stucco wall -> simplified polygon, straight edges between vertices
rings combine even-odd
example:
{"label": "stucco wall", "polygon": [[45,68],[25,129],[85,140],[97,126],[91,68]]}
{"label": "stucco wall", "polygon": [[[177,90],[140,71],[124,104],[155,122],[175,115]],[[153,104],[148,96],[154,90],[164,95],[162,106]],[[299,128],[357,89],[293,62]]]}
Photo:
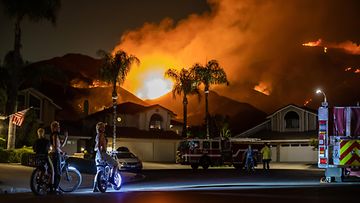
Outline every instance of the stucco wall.
{"label": "stucco wall", "polygon": [[176,147],[180,141],[181,140],[162,140],[158,139],[154,140],[150,139],[135,139],[123,138],[119,138],[116,143],[116,147],[124,146],[126,147],[143,161],[167,162],[171,162],[175,163],[176,157]]}

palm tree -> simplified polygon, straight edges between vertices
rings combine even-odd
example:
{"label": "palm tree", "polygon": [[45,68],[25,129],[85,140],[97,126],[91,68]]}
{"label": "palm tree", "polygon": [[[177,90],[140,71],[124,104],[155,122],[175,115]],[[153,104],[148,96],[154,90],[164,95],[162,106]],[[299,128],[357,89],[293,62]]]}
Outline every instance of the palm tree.
{"label": "palm tree", "polygon": [[197,94],[200,100],[199,84],[197,80],[193,71],[184,68],[179,71],[178,71],[174,69],[169,69],[165,72],[165,76],[174,80],[174,84],[172,89],[173,97],[176,98],[176,95],[183,95],[183,125],[182,136],[186,138],[187,132],[187,107],[188,101],[187,96],[190,95]]}
{"label": "palm tree", "polygon": [[208,140],[209,138],[209,117],[208,98],[210,87],[211,85],[216,84],[224,84],[229,85],[226,74],[223,68],[219,65],[218,61],[214,60],[210,60],[205,66],[203,66],[199,64],[195,64],[192,68],[194,71],[199,81],[204,85],[205,101],[205,116],[206,132],[206,136]]}
{"label": "palm tree", "polygon": [[15,19],[15,31],[14,50],[16,57],[20,57],[21,41],[21,23],[25,17],[34,22],[37,22],[44,19],[51,21],[54,25],[56,22],[57,16],[56,16],[61,6],[61,0],[33,0],[29,1],[19,0],[1,0],[1,2],[4,6],[6,14],[10,17]]}
{"label": "palm tree", "polygon": [[107,52],[103,50],[98,50],[97,54],[102,57],[102,65],[100,69],[100,78],[105,81],[113,84],[112,98],[114,111],[113,124],[113,150],[115,150],[116,132],[116,115],[117,99],[118,97],[116,88],[117,84],[122,85],[124,82],[128,73],[130,72],[131,65],[135,63],[139,65],[140,61],[136,56],[132,55],[128,55],[125,51],[120,50],[114,53],[114,54]]}
{"label": "palm tree", "polygon": [[[21,73],[25,65],[20,53],[21,45],[21,23],[25,17],[32,21],[37,22],[44,19],[49,20],[55,25],[57,12],[60,8],[61,4],[61,0],[34,0],[30,1],[22,0],[1,0],[2,5],[3,4],[5,13],[11,18],[15,19],[15,25],[14,50],[9,52],[7,55],[8,65],[4,66],[7,68],[11,68],[13,70],[6,70],[9,74],[9,78],[10,82],[6,85],[7,99],[6,106],[5,110],[7,115],[14,113],[16,109],[16,101],[18,90],[19,85],[18,84],[17,78]],[[9,125],[9,140],[15,140],[15,129],[14,125]],[[9,147],[13,148],[15,144],[10,144]]]}

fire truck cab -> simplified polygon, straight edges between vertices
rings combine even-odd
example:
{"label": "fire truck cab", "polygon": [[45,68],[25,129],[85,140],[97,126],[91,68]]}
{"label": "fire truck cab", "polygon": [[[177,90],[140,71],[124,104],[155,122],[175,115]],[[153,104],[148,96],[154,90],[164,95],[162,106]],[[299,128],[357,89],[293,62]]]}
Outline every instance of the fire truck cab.
{"label": "fire truck cab", "polygon": [[320,181],[325,182],[341,182],[345,179],[353,174],[358,174],[360,167],[360,106],[342,107],[338,107],[328,108],[326,101],[318,110],[318,121],[319,127],[318,138],[319,142],[318,167],[325,169],[325,177]]}
{"label": "fire truck cab", "polygon": [[260,151],[264,143],[256,139],[240,139],[232,138],[223,140],[219,139],[187,139],[180,142],[178,149],[178,163],[185,165],[191,165],[192,169],[196,169],[200,166],[206,170],[210,166],[224,166],[222,165],[234,166],[236,169],[240,169],[244,167],[245,152],[249,145],[251,145],[254,153],[254,158],[255,162],[261,161],[261,156]]}

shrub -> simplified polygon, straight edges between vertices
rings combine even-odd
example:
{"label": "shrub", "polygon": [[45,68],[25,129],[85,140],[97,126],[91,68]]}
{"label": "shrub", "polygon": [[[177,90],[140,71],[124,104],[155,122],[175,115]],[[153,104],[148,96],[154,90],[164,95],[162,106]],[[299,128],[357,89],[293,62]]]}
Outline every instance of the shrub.
{"label": "shrub", "polygon": [[23,154],[22,152],[21,159],[21,165],[30,166],[29,160],[30,162],[30,156],[34,155],[36,153],[32,152],[24,152]]}
{"label": "shrub", "polygon": [[28,147],[24,146],[23,148],[7,150],[0,150],[0,162],[5,163],[21,163],[23,153],[33,153],[33,151],[31,147]]}
{"label": "shrub", "polygon": [[5,149],[0,148],[0,163],[8,163],[9,161],[9,154],[8,150],[3,150]]}

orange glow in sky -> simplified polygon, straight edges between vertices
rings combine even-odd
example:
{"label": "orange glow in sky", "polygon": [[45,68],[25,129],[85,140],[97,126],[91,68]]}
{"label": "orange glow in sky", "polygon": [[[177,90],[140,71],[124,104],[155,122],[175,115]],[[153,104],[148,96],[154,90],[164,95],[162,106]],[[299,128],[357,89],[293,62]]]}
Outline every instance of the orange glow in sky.
{"label": "orange glow in sky", "polygon": [[154,99],[159,97],[171,91],[172,89],[172,81],[163,78],[164,73],[160,71],[153,71],[155,72],[151,72],[147,73],[145,80],[143,82],[143,86],[139,88],[139,89],[136,94],[139,97],[143,99]]}
{"label": "orange glow in sky", "polygon": [[152,54],[143,56],[139,54],[137,56],[141,61],[140,66],[134,65],[131,69],[124,83],[123,87],[137,96],[142,99],[154,99],[166,94],[172,90],[173,81],[164,77],[164,73],[170,68],[180,68],[181,66],[175,64],[181,64],[175,59],[166,55],[162,54]]}

